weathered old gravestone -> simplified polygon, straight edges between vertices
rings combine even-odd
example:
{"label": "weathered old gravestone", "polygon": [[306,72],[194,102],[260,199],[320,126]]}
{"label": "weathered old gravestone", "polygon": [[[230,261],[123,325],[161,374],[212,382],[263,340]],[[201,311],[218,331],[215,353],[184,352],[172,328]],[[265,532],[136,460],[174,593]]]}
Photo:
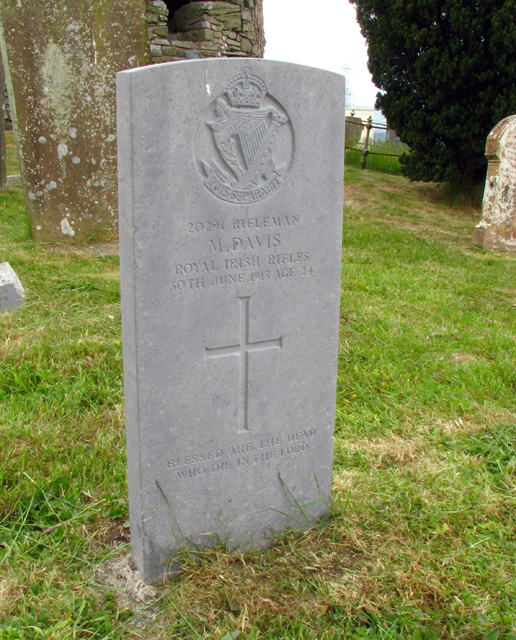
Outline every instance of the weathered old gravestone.
{"label": "weathered old gravestone", "polygon": [[488,169],[484,194],[481,221],[475,228],[473,238],[474,242],[488,248],[499,249],[507,251],[516,251],[516,116],[514,115],[499,122],[489,135],[486,144],[486,157],[488,161]]}
{"label": "weathered old gravestone", "polygon": [[157,582],[178,565],[170,565],[180,547],[202,545],[221,539],[240,549],[262,547],[276,533],[313,522],[327,511],[330,500],[339,315],[344,135],[344,77],[335,74],[291,64],[258,60],[225,60],[180,62],[120,73],[117,79],[121,277],[130,518],[133,557],[146,582]]}
{"label": "weathered old gravestone", "polygon": [[352,116],[347,116],[346,119],[345,137],[346,141],[346,145],[349,147],[355,147],[359,144],[365,129],[361,118],[359,118]]}
{"label": "weathered old gravestone", "polygon": [[0,189],[4,189],[7,185],[6,154],[5,125],[5,74],[0,48]]}
{"label": "weathered old gravestone", "polygon": [[17,275],[9,263],[5,262],[6,263],[0,263],[0,312],[11,310],[20,306],[25,295],[23,287]]}
{"label": "weathered old gravestone", "polygon": [[5,64],[10,103],[17,139],[27,208],[34,237],[39,241],[62,239],[85,240],[94,235],[117,233],[117,207],[115,75],[117,71],[146,64],[148,58],[144,0],[77,0],[71,3],[64,0],[41,0],[37,2],[22,2],[18,0],[2,0],[0,15],[0,43]]}

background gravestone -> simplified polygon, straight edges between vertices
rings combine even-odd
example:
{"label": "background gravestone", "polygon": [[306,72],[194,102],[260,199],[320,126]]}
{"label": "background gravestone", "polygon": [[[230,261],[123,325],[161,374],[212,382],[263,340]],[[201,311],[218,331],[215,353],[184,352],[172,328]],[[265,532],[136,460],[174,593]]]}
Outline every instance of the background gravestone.
{"label": "background gravestone", "polygon": [[359,143],[362,137],[365,128],[361,118],[354,117],[349,115],[346,119],[345,137],[346,141],[346,145],[349,147],[356,147]]}
{"label": "background gravestone", "polygon": [[148,59],[144,0],[77,0],[71,3],[64,0],[42,0],[38,2],[20,2],[16,0],[0,0],[0,41],[6,69],[11,108],[17,139],[27,208],[34,237],[39,241],[73,238],[78,241],[117,230],[116,126],[115,113],[115,75],[117,71],[146,64]]}
{"label": "background gravestone", "polygon": [[499,122],[489,135],[486,144],[486,157],[488,161],[488,169],[484,194],[481,220],[474,230],[473,241],[487,248],[499,249],[507,251],[516,251],[516,116],[512,115]]}
{"label": "background gravestone", "polygon": [[4,189],[7,184],[6,152],[5,125],[5,92],[3,89],[5,86],[5,75],[2,57],[0,49],[0,189]]}
{"label": "background gravestone", "polygon": [[120,73],[117,78],[121,281],[128,468],[132,555],[146,582],[160,582],[179,547],[225,540],[231,548],[262,547],[277,532],[306,525],[326,513],[330,502],[339,318],[344,136],[344,77],[303,66],[268,61],[227,59],[180,62]]}

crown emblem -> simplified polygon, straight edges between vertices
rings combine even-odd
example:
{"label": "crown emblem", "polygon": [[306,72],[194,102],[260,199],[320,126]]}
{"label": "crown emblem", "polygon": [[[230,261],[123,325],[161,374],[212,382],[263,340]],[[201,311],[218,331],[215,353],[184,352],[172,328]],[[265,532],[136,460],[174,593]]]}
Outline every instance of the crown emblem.
{"label": "crown emblem", "polygon": [[206,109],[196,134],[196,159],[206,189],[214,196],[227,203],[246,205],[262,201],[276,193],[283,185],[283,178],[289,169],[294,155],[294,140],[292,124],[285,109],[268,91],[266,84],[259,76],[252,74],[249,67],[240,66],[241,62],[235,60],[231,65],[236,73],[227,84],[223,93],[215,97]]}
{"label": "crown emblem", "polygon": [[232,106],[237,107],[260,107],[267,92],[266,84],[259,78],[250,74],[250,68],[244,68],[242,73],[231,80],[226,90],[226,93]]}

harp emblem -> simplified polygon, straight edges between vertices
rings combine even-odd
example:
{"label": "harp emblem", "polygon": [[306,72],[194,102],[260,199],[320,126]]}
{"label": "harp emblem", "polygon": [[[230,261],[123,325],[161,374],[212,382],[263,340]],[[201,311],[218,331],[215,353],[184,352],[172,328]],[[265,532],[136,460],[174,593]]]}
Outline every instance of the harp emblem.
{"label": "harp emblem", "polygon": [[200,125],[197,137],[197,160],[205,186],[212,194],[225,201],[244,204],[261,201],[278,190],[283,182],[283,178],[291,163],[293,154],[293,131],[288,115],[278,102],[267,93],[267,87],[262,79],[251,73],[250,68],[244,68],[242,72],[232,79],[224,92],[210,104]]}

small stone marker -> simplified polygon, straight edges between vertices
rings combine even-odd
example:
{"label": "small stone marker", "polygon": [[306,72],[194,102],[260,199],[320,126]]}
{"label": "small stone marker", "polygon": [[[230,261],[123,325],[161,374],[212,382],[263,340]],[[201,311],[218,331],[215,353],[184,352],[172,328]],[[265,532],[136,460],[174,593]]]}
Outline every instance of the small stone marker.
{"label": "small stone marker", "polygon": [[357,144],[359,144],[365,129],[361,118],[356,117],[352,116],[348,116],[346,119],[346,128],[345,132],[346,144],[349,147],[356,147]]}
{"label": "small stone marker", "polygon": [[488,169],[484,194],[481,220],[474,230],[473,241],[487,248],[498,249],[506,251],[516,251],[516,114],[499,122],[489,135],[486,144],[486,157],[488,161]]}
{"label": "small stone marker", "polygon": [[121,280],[129,497],[133,557],[146,583],[156,583],[179,566],[172,563],[181,547],[196,548],[222,539],[233,549],[261,548],[283,530],[308,526],[328,511],[331,489],[339,318],[344,139],[344,77],[303,66],[262,60],[220,59],[179,62],[119,73],[117,83]]}
{"label": "small stone marker", "polygon": [[21,282],[9,263],[5,262],[6,263],[0,263],[0,312],[15,309],[21,305],[25,294]]}

